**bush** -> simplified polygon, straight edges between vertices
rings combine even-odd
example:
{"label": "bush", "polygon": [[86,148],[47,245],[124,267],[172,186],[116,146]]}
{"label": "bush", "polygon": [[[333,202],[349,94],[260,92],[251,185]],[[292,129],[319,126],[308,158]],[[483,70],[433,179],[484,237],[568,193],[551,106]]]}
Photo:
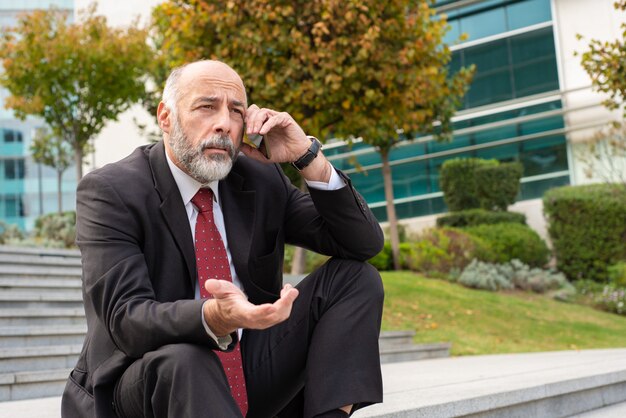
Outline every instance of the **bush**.
{"label": "bush", "polygon": [[437,219],[437,226],[442,227],[446,226],[451,227],[463,227],[474,226],[484,224],[511,223],[518,223],[526,226],[526,217],[524,214],[515,212],[488,211],[483,209],[471,209],[457,212],[452,212],[442,216]]}
{"label": "bush", "polygon": [[554,295],[561,299],[567,298],[567,294],[575,293],[574,287],[570,284],[562,273],[554,272],[545,269],[533,268],[524,263],[515,259],[508,263],[500,264],[485,263],[475,260],[466,267],[459,278],[459,283],[469,287],[495,291],[503,289],[510,289],[514,288],[526,291],[531,291],[537,293],[545,293],[549,291],[559,291]]}
{"label": "bush", "polygon": [[24,235],[17,225],[10,224],[0,221],[0,244],[9,244],[16,240],[20,240],[24,239]]}
{"label": "bush", "polygon": [[571,186],[562,187],[549,190],[544,196],[544,210],[548,223],[548,228],[557,260],[557,265],[572,281],[584,278],[607,283],[608,267],[626,259],[626,194],[621,188],[606,184],[595,185]]}
{"label": "bush", "polygon": [[622,315],[626,315],[626,288],[610,286],[605,286],[603,292],[597,296],[595,301],[597,307],[604,310]]}
{"label": "bush", "polygon": [[506,211],[508,206],[514,203],[520,188],[520,181],[523,171],[523,166],[517,162],[499,164],[495,166],[490,165],[477,168],[474,174],[476,185],[476,191],[481,209]]}
{"label": "bush", "polygon": [[490,252],[484,257],[480,257],[482,261],[498,263],[504,263],[514,259],[518,259],[527,264],[534,267],[541,267],[547,262],[549,254],[549,250],[546,244],[533,229],[527,226],[514,223],[501,223],[490,225],[481,225],[465,228],[468,233],[485,241],[490,246]]}
{"label": "bush", "polygon": [[619,262],[614,265],[609,267],[608,270],[609,282],[613,285],[617,287],[622,287],[626,288],[626,262]]}
{"label": "bush", "polygon": [[377,255],[367,261],[372,265],[379,271],[387,271],[393,269],[393,260],[392,255],[391,246],[389,242],[385,242],[383,248]]}
{"label": "bush", "polygon": [[444,194],[444,200],[450,211],[459,211],[468,209],[479,208],[480,204],[476,189],[476,178],[475,173],[478,168],[483,167],[493,167],[499,164],[497,160],[487,160],[472,158],[461,158],[457,159],[451,159],[444,162],[440,170],[440,187]]}
{"label": "bush", "polygon": [[483,241],[461,230],[452,228],[434,228],[425,231],[410,244],[408,253],[403,258],[403,266],[411,270],[421,272],[431,275],[438,273],[447,274],[454,270],[462,270],[476,257],[482,258],[489,254],[489,248]]}
{"label": "bush", "polygon": [[50,246],[58,246],[54,243],[59,243],[63,247],[69,248],[75,246],[76,224],[76,213],[73,211],[68,211],[61,214],[53,213],[43,215],[36,219],[34,232],[36,240],[40,240],[44,242],[50,242]]}

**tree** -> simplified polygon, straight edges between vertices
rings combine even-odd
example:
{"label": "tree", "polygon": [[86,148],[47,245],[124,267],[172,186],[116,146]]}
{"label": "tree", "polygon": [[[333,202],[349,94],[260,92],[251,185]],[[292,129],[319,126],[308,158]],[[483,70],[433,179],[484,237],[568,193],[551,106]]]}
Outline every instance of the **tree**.
{"label": "tree", "polygon": [[[591,78],[593,87],[598,91],[609,96],[603,103],[610,111],[622,108],[622,118],[626,118],[626,109],[624,105],[626,98],[626,23],[621,23],[621,39],[610,41],[591,40],[586,51],[581,56],[581,64]],[[607,183],[615,182],[626,186],[626,175],[624,170],[626,166],[626,125],[621,121],[614,121],[587,140],[587,152],[579,153],[578,157],[585,165],[585,172],[588,177],[597,176]],[[614,3],[615,10],[626,11],[626,0],[619,0]],[[582,39],[582,35],[577,35],[578,39]]]}
{"label": "tree", "polygon": [[[585,51],[581,56],[581,64],[592,80],[592,84],[597,91],[607,94],[608,98],[603,102],[606,107],[612,110],[616,109],[623,105],[626,98],[626,23],[621,23],[622,34],[622,38],[611,42],[607,41],[591,40],[589,44],[589,50]],[[620,0],[613,3],[616,10],[626,11],[626,0]],[[624,116],[626,116],[626,108],[623,108]],[[578,39],[582,39],[582,35],[578,34]]]}
{"label": "tree", "polygon": [[13,109],[17,117],[24,119],[28,115],[40,116],[54,132],[73,148],[78,180],[82,177],[83,156],[89,149],[89,140],[99,133],[107,121],[116,120],[117,116],[145,94],[145,74],[152,53],[146,42],[147,33],[133,25],[126,29],[109,28],[104,17],[94,15],[94,5],[83,16],[80,23],[69,24],[66,15],[58,10],[39,10],[21,16],[16,26],[7,30],[0,40],[0,54],[4,68],[0,82],[10,93],[5,104],[7,108]]}
{"label": "tree", "polygon": [[57,172],[58,213],[62,215],[62,178],[63,174],[71,164],[72,160],[72,151],[67,142],[43,129],[38,129],[36,133],[30,148],[33,159],[37,162],[52,167]]}
{"label": "tree", "polygon": [[[375,1],[297,0],[233,0],[225,2],[214,0],[170,0],[154,9],[154,42],[160,55],[154,70],[156,85],[161,87],[168,69],[186,62],[204,58],[223,60],[237,70],[246,84],[251,102],[289,112],[302,126],[306,132],[320,138],[339,137],[348,139],[359,137],[376,147],[381,153],[395,267],[399,266],[399,248],[388,152],[399,141],[398,132],[431,132],[435,121],[439,122],[438,137],[443,137],[450,132],[450,118],[463,93],[472,71],[464,69],[454,76],[448,76],[449,49],[440,42],[448,26],[444,16],[436,20],[426,1],[392,0],[384,2]],[[154,107],[158,94],[148,106]]]}

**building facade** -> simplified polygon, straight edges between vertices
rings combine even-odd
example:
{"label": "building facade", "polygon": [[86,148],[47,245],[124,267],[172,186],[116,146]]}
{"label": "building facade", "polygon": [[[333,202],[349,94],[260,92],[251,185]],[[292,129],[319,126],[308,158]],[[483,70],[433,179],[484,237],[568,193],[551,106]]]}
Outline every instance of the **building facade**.
{"label": "building facade", "polygon": [[[45,122],[37,118],[29,117],[23,121],[15,118],[12,111],[5,109],[3,104],[0,108],[0,221],[16,225],[23,230],[31,230],[38,215],[58,211],[57,196],[57,175],[54,169],[37,163],[31,158],[30,145],[36,130],[45,127]],[[0,28],[3,29],[16,25],[19,14],[37,9],[46,9],[53,7],[67,12],[69,17],[73,19],[74,0],[0,0]],[[76,173],[73,165],[63,174],[62,190],[63,210],[73,210],[75,206]],[[2,104],[8,95],[8,91],[0,89],[0,100]]]}
{"label": "building facade", "polygon": [[[532,226],[545,235],[541,203],[542,194],[551,187],[595,181],[583,175],[584,167],[576,156],[585,149],[584,140],[619,116],[606,111],[601,105],[602,97],[591,91],[590,81],[573,51],[584,52],[589,38],[614,39],[620,36],[619,25],[623,19],[612,7],[612,0],[439,0],[434,6],[440,14],[445,14],[451,27],[445,39],[452,49],[451,71],[473,64],[477,70],[462,107],[454,117],[454,136],[451,142],[441,143],[428,136],[406,139],[390,155],[396,211],[400,219],[419,228],[433,224],[435,215],[447,210],[439,184],[439,170],[444,160],[463,157],[493,158],[503,162],[518,161],[523,164],[524,172],[516,209],[526,213]],[[341,142],[325,146],[325,153],[336,166],[347,172],[381,221],[387,219],[380,158],[375,149],[363,143],[349,145]],[[457,43],[461,33],[467,34],[467,40]],[[577,40],[577,33],[583,34],[587,40]]]}

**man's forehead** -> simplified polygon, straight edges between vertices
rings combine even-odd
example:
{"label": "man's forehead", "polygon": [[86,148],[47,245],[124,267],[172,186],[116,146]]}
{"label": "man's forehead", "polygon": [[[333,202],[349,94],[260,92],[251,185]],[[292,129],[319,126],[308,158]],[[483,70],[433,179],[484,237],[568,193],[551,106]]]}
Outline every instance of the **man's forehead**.
{"label": "man's forehead", "polygon": [[189,65],[185,70],[181,76],[181,83],[183,88],[189,96],[204,95],[219,96],[226,95],[233,99],[246,103],[246,95],[243,83],[237,73],[225,64],[218,62],[201,62]]}

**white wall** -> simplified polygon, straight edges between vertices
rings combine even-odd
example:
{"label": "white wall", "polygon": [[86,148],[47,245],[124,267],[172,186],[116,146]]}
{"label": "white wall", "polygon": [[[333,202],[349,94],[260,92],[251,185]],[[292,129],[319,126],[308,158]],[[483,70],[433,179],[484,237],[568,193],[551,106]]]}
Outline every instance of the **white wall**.
{"label": "white wall", "polygon": [[[128,155],[138,146],[148,143],[147,139],[141,135],[134,120],[135,119],[141,124],[147,125],[151,131],[157,131],[155,117],[151,115],[140,105],[135,105],[121,115],[117,121],[109,122],[94,141],[95,153],[86,157],[85,173],[108,163],[116,161]],[[117,1],[97,0],[97,14],[104,15],[107,19],[110,26],[127,26],[138,19],[140,25],[145,27],[149,21],[152,8],[163,0],[137,0]],[[89,6],[94,0],[75,0],[75,16],[78,20],[80,12]]]}
{"label": "white wall", "polygon": [[[610,112],[599,104],[605,98],[590,88],[591,80],[580,64],[581,60],[580,56],[574,56],[575,52],[582,53],[587,50],[590,39],[607,40],[614,40],[621,37],[620,25],[626,21],[626,13],[616,11],[613,7],[614,0],[553,0],[553,15],[560,72],[561,90],[583,89],[566,94],[563,107],[572,108],[595,105],[593,108],[569,112],[566,117],[566,127],[580,127],[594,125],[605,125],[608,121],[621,119],[619,112]],[[585,166],[575,157],[586,149],[584,141],[592,136],[599,128],[589,128],[569,133],[568,140],[570,147],[570,167],[573,185],[599,181],[598,178],[587,179],[583,171]],[[583,39],[577,40],[577,34],[581,34]]]}

